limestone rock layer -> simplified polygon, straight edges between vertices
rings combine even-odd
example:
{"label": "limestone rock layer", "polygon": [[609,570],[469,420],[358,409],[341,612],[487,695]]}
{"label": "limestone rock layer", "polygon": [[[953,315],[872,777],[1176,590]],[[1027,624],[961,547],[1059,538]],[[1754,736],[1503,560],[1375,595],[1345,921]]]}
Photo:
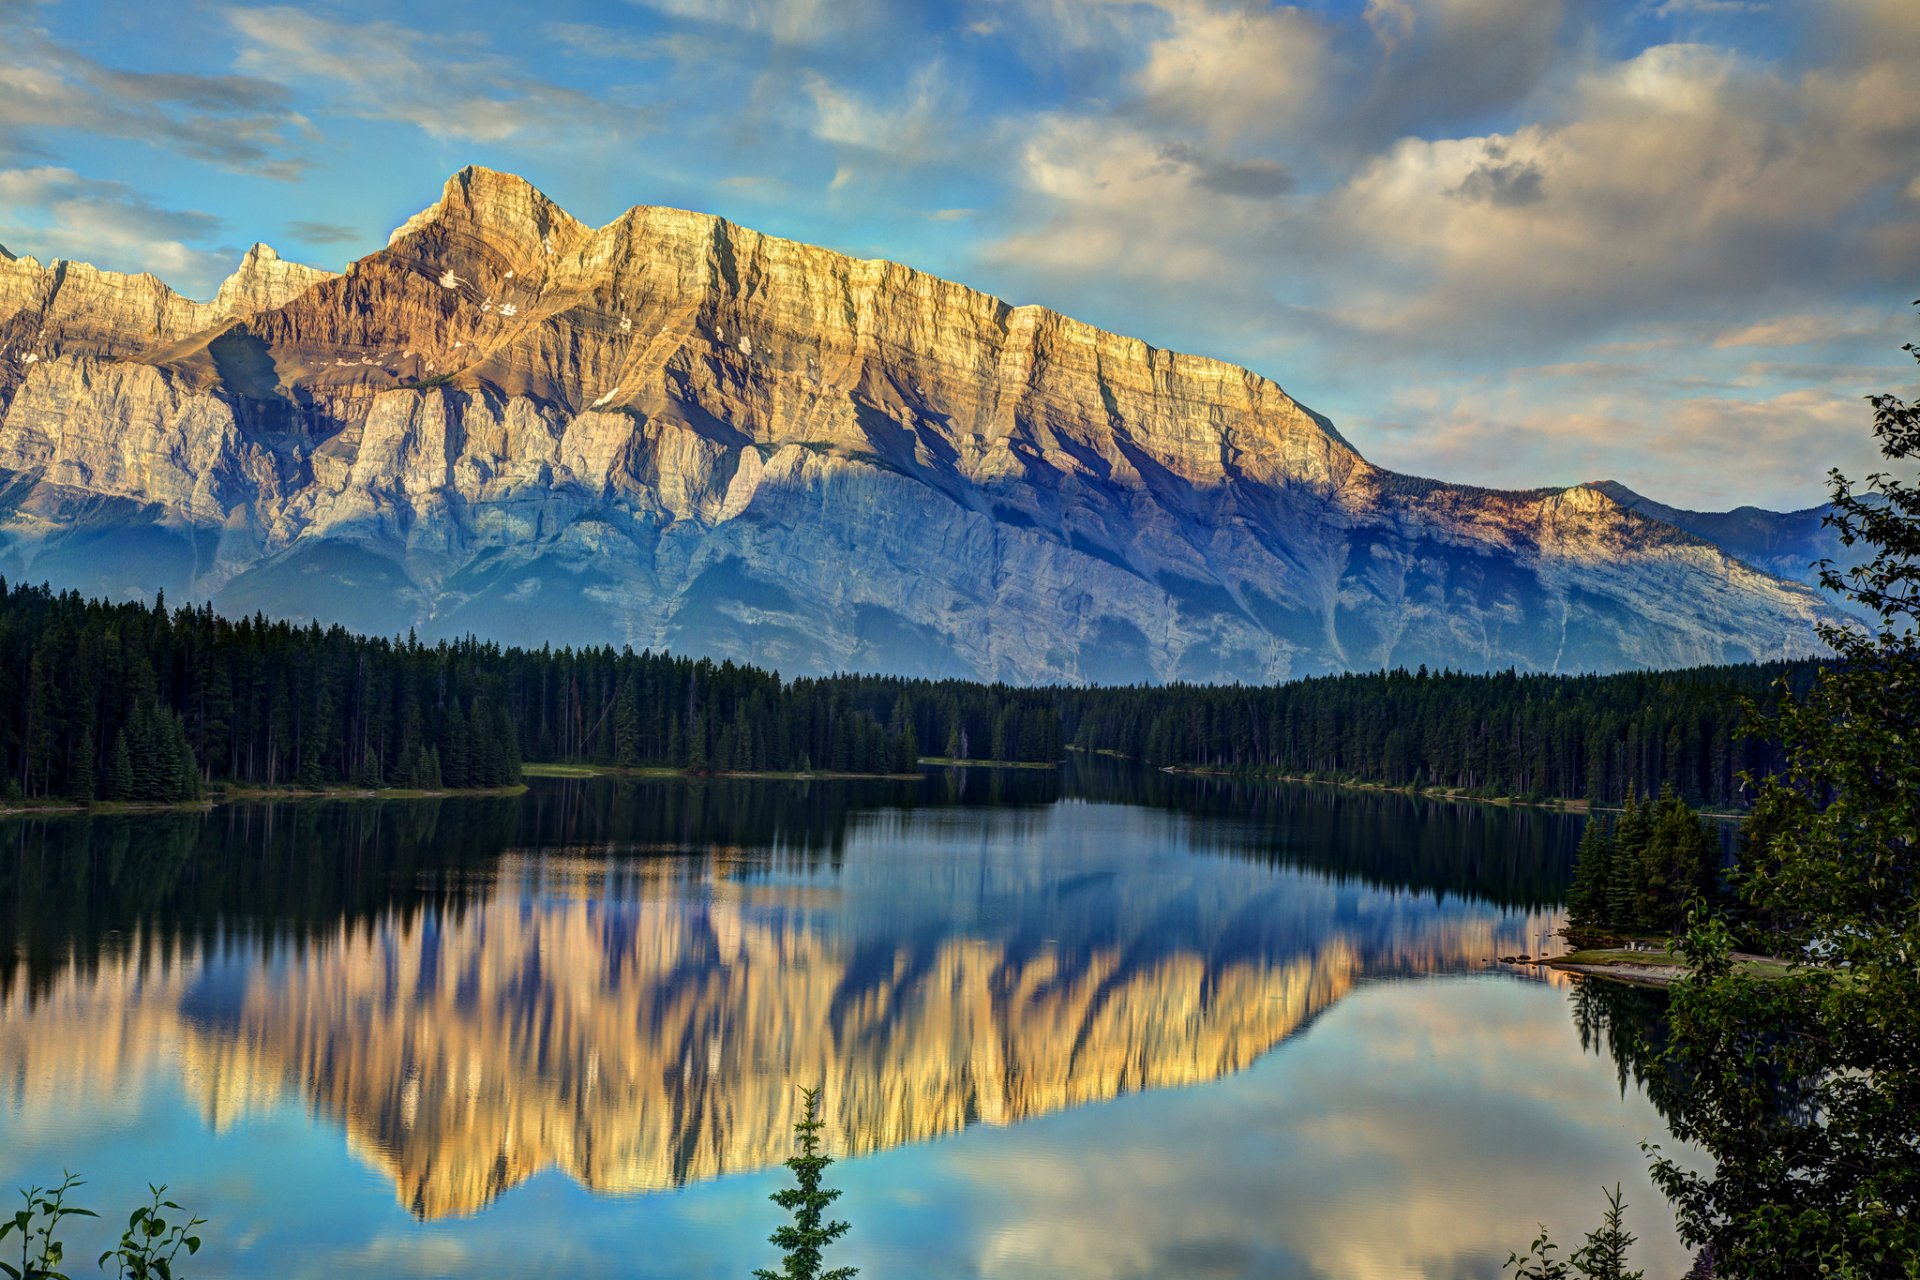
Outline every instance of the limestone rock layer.
{"label": "limestone rock layer", "polygon": [[0,573],[115,594],[152,594],[428,637],[473,631],[510,642],[614,642],[748,659],[794,674],[860,669],[1022,681],[1257,680],[1421,662],[1458,669],[1602,670],[1809,655],[1828,607],[1814,594],[1593,488],[1500,493],[1402,477],[1370,465],[1324,420],[1267,379],[1223,362],[1168,351],[908,269],[765,236],[708,215],[640,206],[600,229],[585,227],[520,178],[470,167],[378,250],[336,276],[287,263],[258,245],[212,303],[187,302],[153,279],[0,257]]}

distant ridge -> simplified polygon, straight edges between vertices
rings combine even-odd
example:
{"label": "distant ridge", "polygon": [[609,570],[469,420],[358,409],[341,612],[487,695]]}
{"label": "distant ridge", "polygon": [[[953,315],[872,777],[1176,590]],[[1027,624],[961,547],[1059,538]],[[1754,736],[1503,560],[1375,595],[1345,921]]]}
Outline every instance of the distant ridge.
{"label": "distant ridge", "polygon": [[9,258],[0,268],[0,572],[112,594],[210,599],[222,609],[320,618],[379,633],[478,634],[520,643],[603,641],[753,660],[791,674],[865,670],[1038,682],[1251,681],[1421,663],[1458,669],[1611,670],[1807,656],[1832,606],[1715,535],[1596,485],[1506,493],[1396,475],[1372,466],[1325,420],[1266,378],[1218,360],[1180,354],[911,270],[762,235],[711,215],[640,206],[598,229],[580,223],[520,177],[469,167],[449,178],[438,199],[340,276],[286,262],[259,244],[211,303],[186,301],[154,279]]}

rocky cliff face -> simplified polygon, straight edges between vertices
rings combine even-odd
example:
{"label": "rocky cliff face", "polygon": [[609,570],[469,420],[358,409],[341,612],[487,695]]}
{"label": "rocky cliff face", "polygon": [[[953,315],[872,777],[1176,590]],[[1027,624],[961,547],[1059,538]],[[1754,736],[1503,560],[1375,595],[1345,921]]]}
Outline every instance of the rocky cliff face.
{"label": "rocky cliff face", "polygon": [[187,303],[150,278],[0,260],[0,572],[118,594],[151,592],[425,637],[474,631],[512,642],[611,641],[747,658],[792,674],[853,668],[1036,681],[1261,680],[1393,664],[1587,671],[1814,653],[1820,599],[1591,487],[1503,494],[1381,472],[1273,382],[1218,361],[1176,354],[913,271],[764,236],[707,215],[642,207],[597,230],[579,223],[519,178],[470,168],[450,179],[440,200],[339,277],[290,266],[260,245],[212,304]]}

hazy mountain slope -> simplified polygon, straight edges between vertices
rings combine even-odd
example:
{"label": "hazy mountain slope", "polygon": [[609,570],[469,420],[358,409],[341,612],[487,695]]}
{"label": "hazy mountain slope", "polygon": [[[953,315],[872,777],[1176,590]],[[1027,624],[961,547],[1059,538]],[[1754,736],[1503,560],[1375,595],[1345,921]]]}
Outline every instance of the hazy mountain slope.
{"label": "hazy mountain slope", "polygon": [[186,304],[144,276],[80,294],[0,283],[0,331],[17,337],[0,362],[0,570],[118,593],[162,587],[232,608],[339,620],[366,630],[485,634],[519,642],[611,641],[747,658],[793,673],[855,668],[1023,680],[1260,679],[1394,664],[1565,670],[1677,665],[1810,653],[1820,600],[1592,487],[1505,494],[1381,472],[1274,383],[1222,362],[1170,352],[913,271],[764,236],[706,215],[641,207],[598,230],[580,224],[519,178],[468,168],[424,211],[345,273],[221,290],[225,304]]}
{"label": "hazy mountain slope", "polygon": [[[1791,512],[1777,512],[1747,505],[1723,512],[1701,512],[1672,507],[1649,499],[1614,481],[1601,481],[1588,486],[1607,494],[1624,507],[1699,536],[1735,558],[1781,578],[1819,588],[1818,562],[1829,559],[1842,566],[1852,563],[1856,554],[1843,546],[1836,532],[1822,523],[1832,507],[1826,504]],[[1831,597],[1836,604],[1846,608],[1849,602],[1843,597]]]}

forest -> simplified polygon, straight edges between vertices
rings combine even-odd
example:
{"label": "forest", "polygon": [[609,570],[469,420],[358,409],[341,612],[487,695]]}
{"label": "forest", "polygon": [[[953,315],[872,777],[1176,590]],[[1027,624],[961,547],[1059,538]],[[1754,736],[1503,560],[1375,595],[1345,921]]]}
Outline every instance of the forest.
{"label": "forest", "polygon": [[430,644],[252,617],[227,619],[204,606],[106,602],[0,581],[0,788],[9,798],[141,801],[191,800],[205,784],[489,789],[517,782],[522,760],[678,769],[701,773],[787,772],[900,773],[924,757],[1052,763],[1070,749],[1167,766],[1243,774],[1356,780],[1502,796],[1588,798],[1608,805],[1670,785],[1691,804],[1737,805],[1742,770],[1764,774],[1778,763],[1768,742],[1735,737],[1745,699],[1767,704],[1780,680],[1800,691],[1813,679],[1814,664],[1767,664],[1604,676],[1389,671],[1308,679],[1282,685],[1037,688],[854,675],[790,680],[751,666],[623,648],[507,648],[475,639]]}

